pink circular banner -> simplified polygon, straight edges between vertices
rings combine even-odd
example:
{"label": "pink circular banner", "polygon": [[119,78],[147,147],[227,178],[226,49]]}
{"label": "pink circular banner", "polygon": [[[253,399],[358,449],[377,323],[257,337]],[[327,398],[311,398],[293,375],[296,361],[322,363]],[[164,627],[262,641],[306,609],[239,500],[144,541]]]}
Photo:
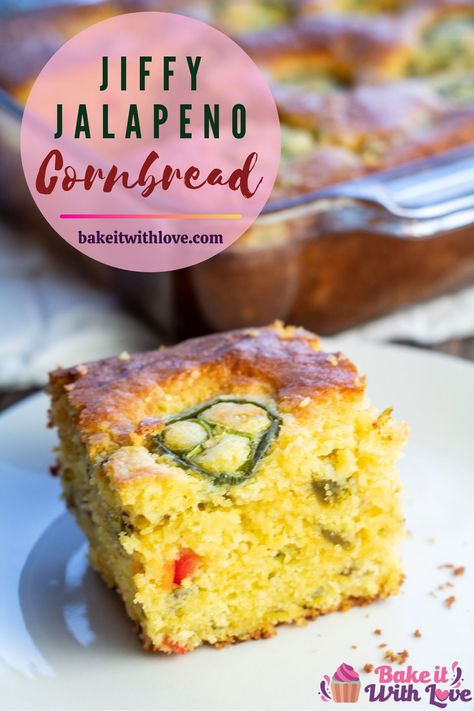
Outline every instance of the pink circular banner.
{"label": "pink circular banner", "polygon": [[216,29],[194,19],[169,13],[143,12],[116,16],[87,28],[63,45],[42,70],[28,96],[22,124],[21,151],[25,177],[35,202],[52,227],[77,250],[107,265],[135,271],[168,271],[202,262],[230,245],[253,224],[268,199],[278,171],[280,152],[280,127],[275,103],[266,79],[256,65],[236,43]]}

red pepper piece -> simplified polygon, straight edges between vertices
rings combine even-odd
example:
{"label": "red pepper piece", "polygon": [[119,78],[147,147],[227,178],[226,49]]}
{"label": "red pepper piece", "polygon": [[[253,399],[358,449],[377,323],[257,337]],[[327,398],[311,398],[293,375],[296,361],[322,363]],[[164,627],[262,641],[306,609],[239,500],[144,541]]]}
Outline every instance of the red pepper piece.
{"label": "red pepper piece", "polygon": [[179,558],[174,561],[174,576],[173,580],[174,584],[179,585],[185,578],[190,577],[195,573],[201,562],[201,557],[191,549],[185,549],[180,554]]}
{"label": "red pepper piece", "polygon": [[189,651],[188,649],[171,640],[166,634],[163,639],[163,645],[165,646],[171,650],[175,653],[182,654],[184,654]]}

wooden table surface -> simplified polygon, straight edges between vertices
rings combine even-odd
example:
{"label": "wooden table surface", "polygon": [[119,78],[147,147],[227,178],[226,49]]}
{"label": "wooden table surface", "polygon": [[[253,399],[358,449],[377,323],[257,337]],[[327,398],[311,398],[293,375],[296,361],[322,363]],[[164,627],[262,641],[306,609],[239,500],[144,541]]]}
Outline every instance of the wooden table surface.
{"label": "wooden table surface", "polygon": [[[474,361],[474,337],[467,339],[463,339],[451,340],[431,348],[425,348],[425,350],[432,350],[445,353],[462,358]],[[38,388],[32,388],[25,390],[0,391],[0,411],[7,408],[22,399],[38,391]],[[419,348],[420,346],[412,344],[407,344]]]}

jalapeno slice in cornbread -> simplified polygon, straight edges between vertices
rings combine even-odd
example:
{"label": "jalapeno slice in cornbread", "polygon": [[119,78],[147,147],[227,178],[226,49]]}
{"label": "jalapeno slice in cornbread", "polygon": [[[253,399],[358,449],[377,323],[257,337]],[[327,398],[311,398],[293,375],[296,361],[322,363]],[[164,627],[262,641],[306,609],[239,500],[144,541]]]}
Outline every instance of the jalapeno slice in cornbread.
{"label": "jalapeno slice in cornbread", "polygon": [[269,407],[253,401],[242,398],[217,398],[211,401],[169,419],[164,429],[159,435],[152,438],[151,448],[165,453],[184,468],[210,477],[215,484],[238,484],[251,476],[278,431],[280,419]]}
{"label": "jalapeno slice in cornbread", "polygon": [[163,447],[172,452],[187,453],[193,451],[202,446],[209,436],[209,431],[200,423],[193,420],[184,419],[172,422],[166,428],[163,433],[162,438]]}
{"label": "jalapeno slice in cornbread", "polygon": [[110,586],[117,588],[148,649],[170,653],[186,652],[204,643],[220,646],[234,641],[270,636],[279,623],[295,622],[397,593],[402,576],[397,545],[403,529],[396,464],[407,427],[393,421],[390,408],[380,414],[369,406],[364,393],[365,383],[352,363],[339,354],[325,354],[317,337],[307,331],[277,324],[270,327],[229,332],[196,339],[154,352],[104,360],[51,374],[52,421],[59,431],[59,469],[65,498],[89,540],[89,560]]}
{"label": "jalapeno slice in cornbread", "polygon": [[474,63],[474,16],[472,8],[465,12],[452,13],[446,17],[437,18],[430,24],[420,39],[409,68],[412,74],[419,75],[428,75],[446,71],[450,72],[472,70]]}

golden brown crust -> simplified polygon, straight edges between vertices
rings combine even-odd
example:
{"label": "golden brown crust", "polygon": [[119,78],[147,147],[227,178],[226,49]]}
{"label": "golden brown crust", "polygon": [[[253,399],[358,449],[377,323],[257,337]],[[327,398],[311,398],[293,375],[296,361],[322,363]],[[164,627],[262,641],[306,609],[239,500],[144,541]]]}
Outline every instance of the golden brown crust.
{"label": "golden brown crust", "polygon": [[334,357],[319,350],[319,338],[304,329],[284,328],[278,323],[266,328],[237,330],[189,340],[175,346],[132,356],[110,358],[85,365],[53,371],[50,376],[50,390],[55,400],[65,394],[74,413],[84,441],[92,445],[97,438],[106,436],[115,441],[125,443],[129,434],[136,429],[144,418],[153,415],[148,406],[154,394],[158,397],[167,389],[186,387],[197,375],[217,381],[225,388],[240,383],[245,384],[258,380],[275,399],[282,409],[290,410],[295,407],[306,397],[319,397],[331,391],[360,395],[364,388],[364,383],[355,366],[343,356]]}
{"label": "golden brown crust", "polygon": [[258,62],[271,70],[277,70],[286,64],[303,61],[312,65],[331,70],[343,77],[354,79],[369,72],[380,71],[393,61],[393,56],[405,52],[407,45],[407,35],[404,22],[400,19],[379,15],[372,18],[369,24],[364,17],[342,14],[329,14],[305,18],[295,23],[252,34],[241,40],[244,49]]}
{"label": "golden brown crust", "polygon": [[[309,621],[314,621],[320,616],[337,612],[346,612],[356,606],[363,607],[367,606],[376,601],[383,600],[396,592],[382,588],[378,594],[368,597],[348,597],[339,604],[333,607],[322,610],[315,608],[307,608],[301,615],[290,622],[281,622],[274,625],[256,630],[248,634],[239,637],[233,636],[209,645],[216,649],[220,649],[241,642],[252,640],[268,639],[277,635],[277,627],[284,624],[299,625],[304,625]],[[144,650],[148,652],[171,654],[176,653],[176,649],[169,648],[164,649],[153,645],[144,633],[140,633]],[[404,575],[401,575],[399,585],[402,586],[404,579]]]}
{"label": "golden brown crust", "polygon": [[390,168],[411,161],[424,159],[459,147],[474,140],[474,106],[461,108],[456,111],[445,114],[442,120],[428,127],[420,127],[412,132],[408,139],[403,141],[394,141],[388,150],[381,157],[378,163],[379,168]]}
{"label": "golden brown crust", "polygon": [[68,38],[88,26],[118,12],[117,4],[112,2],[102,2],[97,5],[78,6],[75,2],[58,7],[40,8],[26,12],[19,12],[5,19],[0,25],[0,86],[16,91],[21,91],[24,84],[33,80],[43,66]]}
{"label": "golden brown crust", "polygon": [[[100,21],[119,14],[141,10],[170,11],[176,10],[176,3],[172,0],[98,0],[89,4],[82,5],[75,2],[68,2],[64,4],[16,12],[1,20],[0,27],[0,86],[23,98],[29,85],[35,78],[44,65],[66,40],[86,28]],[[191,4],[192,0],[180,0],[179,7],[183,11]]]}
{"label": "golden brown crust", "polygon": [[[358,86],[351,90],[334,92],[321,99],[321,105],[318,112],[318,129],[323,138],[357,148],[363,140],[398,136],[403,132],[413,129],[413,126],[425,124],[441,116],[446,110],[444,103],[431,87],[417,80],[392,81],[379,86],[367,85]],[[300,90],[297,97],[293,91],[293,121],[297,120],[302,125],[308,125],[313,120],[314,112],[311,95]],[[288,103],[284,110],[291,111]],[[280,106],[284,100],[282,96]]]}
{"label": "golden brown crust", "polygon": [[293,197],[305,192],[317,190],[338,183],[345,182],[362,175],[365,171],[361,158],[343,146],[336,146],[326,145],[314,153],[296,158],[287,164],[272,194],[272,200]]}

